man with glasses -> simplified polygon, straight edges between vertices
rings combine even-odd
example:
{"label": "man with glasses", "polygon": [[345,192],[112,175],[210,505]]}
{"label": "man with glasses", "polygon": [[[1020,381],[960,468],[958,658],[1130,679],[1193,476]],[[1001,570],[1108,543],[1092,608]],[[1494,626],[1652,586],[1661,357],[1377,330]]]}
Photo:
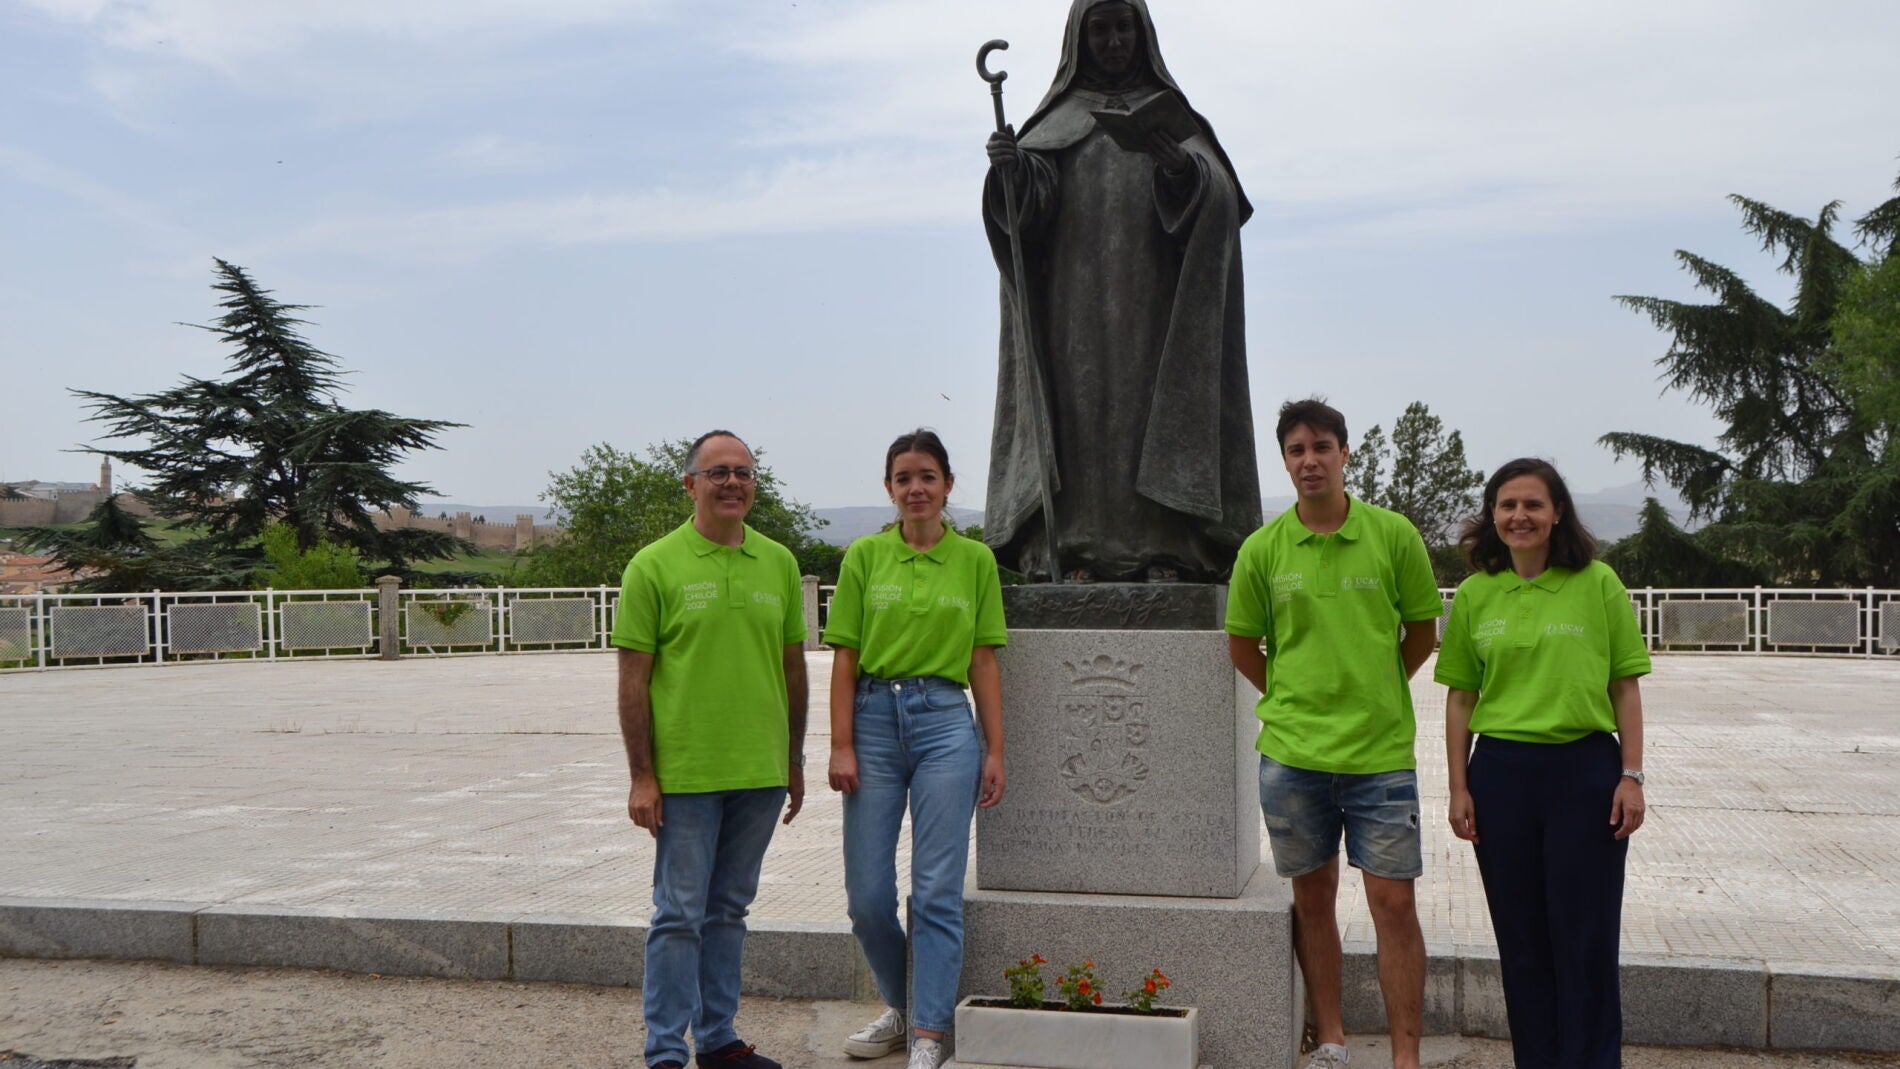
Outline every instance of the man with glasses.
{"label": "man with glasses", "polygon": [[744,524],[756,496],[756,464],[748,447],[732,432],[713,430],[690,447],[682,482],[695,504],[692,519],[637,553],[626,568],[611,642],[618,648],[618,712],[631,772],[628,816],[656,838],[652,916],[646,937],[643,991],[646,1064],[654,1069],[684,1069],[690,1026],[699,1067],[781,1069],[740,1039],[735,1030],[747,909],[756,893],[764,855],[782,804],[787,825],[802,807],[807,691],[803,644],[806,635],[799,570],[790,551]]}

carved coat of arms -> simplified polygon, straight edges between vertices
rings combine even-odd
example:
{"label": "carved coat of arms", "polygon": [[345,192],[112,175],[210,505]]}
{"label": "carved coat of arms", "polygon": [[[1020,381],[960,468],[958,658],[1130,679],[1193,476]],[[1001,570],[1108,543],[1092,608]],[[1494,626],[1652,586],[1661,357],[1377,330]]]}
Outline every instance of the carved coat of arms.
{"label": "carved coat of arms", "polygon": [[1144,697],[1136,692],[1141,665],[1101,655],[1065,665],[1071,677],[1071,691],[1059,700],[1064,754],[1057,766],[1065,786],[1086,799],[1101,804],[1109,804],[1137,793],[1150,772],[1142,754],[1150,737]]}

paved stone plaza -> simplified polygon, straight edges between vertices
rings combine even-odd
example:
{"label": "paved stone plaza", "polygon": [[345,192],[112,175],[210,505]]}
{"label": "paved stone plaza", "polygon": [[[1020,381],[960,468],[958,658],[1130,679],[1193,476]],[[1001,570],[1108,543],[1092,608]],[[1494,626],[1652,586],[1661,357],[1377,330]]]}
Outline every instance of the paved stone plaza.
{"label": "paved stone plaza", "polygon": [[[594,653],[425,660],[208,664],[0,675],[0,731],[8,757],[0,778],[0,899],[69,900],[346,912],[354,916],[603,917],[642,921],[648,911],[649,840],[625,818],[626,775],[612,705],[614,657]],[[1644,689],[1649,722],[1650,820],[1633,845],[1623,933],[1626,957],[1716,960],[1900,981],[1900,662],[1846,659],[1663,655]],[[790,928],[845,932],[837,797],[822,788],[829,656],[812,654],[814,794],[769,853],[755,918]],[[1417,683],[1427,860],[1418,898],[1433,956],[1492,943],[1474,861],[1443,825],[1442,690],[1429,683],[1429,664]],[[1372,930],[1354,881],[1341,914],[1347,940],[1370,942]]]}

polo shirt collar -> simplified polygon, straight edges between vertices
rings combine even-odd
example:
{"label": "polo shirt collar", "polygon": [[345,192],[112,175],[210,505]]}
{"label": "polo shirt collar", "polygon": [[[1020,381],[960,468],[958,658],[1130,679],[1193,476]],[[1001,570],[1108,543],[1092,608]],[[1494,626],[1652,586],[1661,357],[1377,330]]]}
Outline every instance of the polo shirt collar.
{"label": "polo shirt collar", "polygon": [[1503,586],[1506,591],[1515,592],[1527,586],[1532,586],[1550,593],[1555,593],[1559,591],[1572,573],[1569,569],[1550,565],[1534,579],[1526,580],[1507,568],[1502,574],[1505,578]]}
{"label": "polo shirt collar", "polygon": [[889,534],[894,540],[898,548],[897,558],[898,562],[909,562],[920,556],[934,563],[941,565],[947,563],[949,546],[952,540],[959,537],[954,530],[946,523],[943,537],[929,551],[918,551],[903,539],[901,525],[892,528]]}
{"label": "polo shirt collar", "polygon": [[[689,518],[682,526],[691,549],[696,557],[704,557],[716,552],[730,548],[710,540],[700,533]],[[743,529],[743,542],[736,548],[747,557],[757,557],[754,548],[756,533],[746,524]]]}
{"label": "polo shirt collar", "polygon": [[[1356,542],[1361,536],[1365,521],[1361,518],[1366,506],[1348,495],[1349,506],[1346,519],[1340,528],[1331,534],[1349,542]],[[1296,500],[1295,506],[1288,511],[1297,533],[1296,544],[1302,544],[1325,536],[1319,534],[1306,527],[1299,517]]]}

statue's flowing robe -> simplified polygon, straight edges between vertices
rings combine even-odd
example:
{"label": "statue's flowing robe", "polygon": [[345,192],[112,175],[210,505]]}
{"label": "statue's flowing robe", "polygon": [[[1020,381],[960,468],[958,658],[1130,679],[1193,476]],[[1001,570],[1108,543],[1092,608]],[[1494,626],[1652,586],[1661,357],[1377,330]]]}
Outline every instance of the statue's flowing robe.
{"label": "statue's flowing robe", "polygon": [[1098,0],[1077,0],[1057,84],[1018,137],[1027,166],[1016,187],[1031,322],[1046,361],[1047,411],[1037,411],[1030,358],[1015,333],[1016,291],[1000,170],[992,170],[985,189],[985,225],[1002,278],[1002,325],[985,537],[1004,565],[1034,576],[1048,575],[1037,436],[1049,433],[1055,453],[1055,509],[1062,570],[1102,579],[1137,579],[1160,566],[1186,579],[1217,579],[1230,571],[1239,543],[1262,522],[1245,352],[1239,227],[1251,210],[1209,125],[1183,144],[1193,163],[1184,177],[1167,176],[1149,154],[1123,151],[1094,121],[1091,110],[1133,109],[1158,92],[1174,91],[1141,4],[1151,77],[1143,87],[1119,94],[1074,86],[1081,13]]}

